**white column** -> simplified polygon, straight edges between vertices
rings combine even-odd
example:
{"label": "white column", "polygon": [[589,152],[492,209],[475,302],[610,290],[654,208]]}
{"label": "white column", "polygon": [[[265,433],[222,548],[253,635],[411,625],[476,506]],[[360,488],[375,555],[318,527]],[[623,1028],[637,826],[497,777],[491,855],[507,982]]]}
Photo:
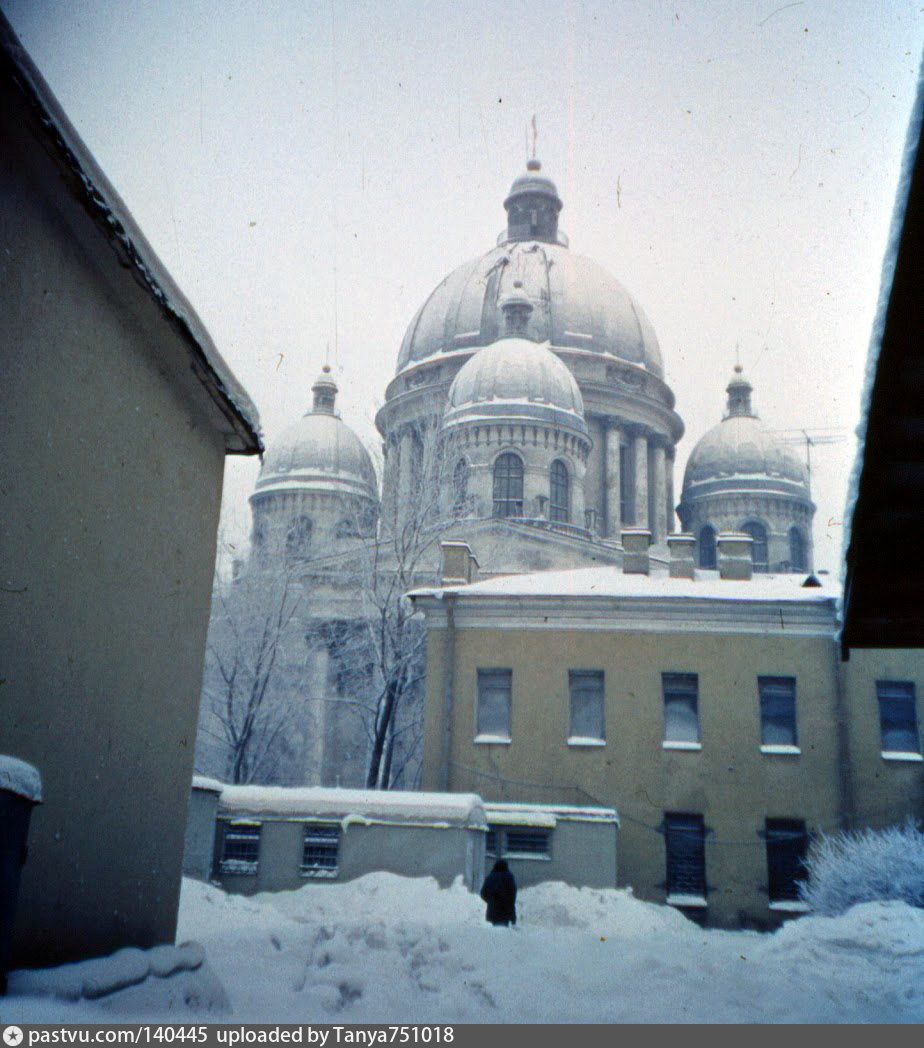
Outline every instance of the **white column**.
{"label": "white column", "polygon": [[326,644],[322,644],[310,652],[310,670],[307,682],[307,703],[305,731],[305,780],[308,785],[321,785],[323,780],[327,720],[328,694],[329,654]]}
{"label": "white column", "polygon": [[622,528],[620,498],[620,432],[615,424],[611,423],[606,427],[604,453],[604,496],[605,520],[605,533],[609,538],[620,540]]}
{"label": "white column", "polygon": [[395,509],[395,519],[398,523],[404,518],[414,496],[413,487],[414,474],[413,463],[413,438],[409,429],[404,429],[400,439],[398,486],[398,496]]}
{"label": "white column", "polygon": [[666,456],[665,507],[668,534],[674,534],[676,529],[676,516],[674,500],[674,477],[675,457],[672,447]]}
{"label": "white column", "polygon": [[638,528],[649,528],[648,501],[648,437],[638,432],[633,439],[634,467],[634,495],[635,517],[634,526]]}
{"label": "white column", "polygon": [[653,543],[663,543],[666,537],[667,524],[666,515],[666,486],[665,449],[659,441],[652,447],[654,492],[653,494],[654,520],[650,522]]}

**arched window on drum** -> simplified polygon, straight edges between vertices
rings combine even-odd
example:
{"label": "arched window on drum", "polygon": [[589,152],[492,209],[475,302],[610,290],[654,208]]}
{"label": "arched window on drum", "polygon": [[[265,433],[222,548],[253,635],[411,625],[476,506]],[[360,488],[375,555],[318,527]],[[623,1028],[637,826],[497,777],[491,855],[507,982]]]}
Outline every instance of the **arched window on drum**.
{"label": "arched window on drum", "polygon": [[715,569],[717,565],[716,530],[711,526],[707,524],[700,530],[698,540],[698,564],[701,569]]}
{"label": "arched window on drum", "polygon": [[789,532],[789,539],[791,571],[796,572],[804,572],[808,570],[807,544],[804,535],[800,528],[793,526]]}
{"label": "arched window on drum", "polygon": [[523,513],[523,462],[515,453],[508,452],[500,455],[494,463],[493,480],[493,517],[498,518],[520,517]]}
{"label": "arched window on drum", "polygon": [[550,508],[549,513],[551,521],[565,523],[570,522],[570,482],[568,470],[566,464],[560,460],[554,460],[550,468]]}
{"label": "arched window on drum", "polygon": [[768,559],[768,550],[767,529],[762,523],[755,521],[748,521],[742,525],[741,531],[750,536],[753,541],[752,547],[753,571],[759,573],[765,573],[769,570]]}

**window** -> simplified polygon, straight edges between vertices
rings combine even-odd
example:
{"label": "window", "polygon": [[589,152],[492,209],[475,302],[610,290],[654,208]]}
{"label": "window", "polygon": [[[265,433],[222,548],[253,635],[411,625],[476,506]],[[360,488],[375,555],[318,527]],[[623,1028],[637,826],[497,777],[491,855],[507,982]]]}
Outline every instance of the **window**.
{"label": "window", "polygon": [[301,870],[302,876],[333,876],[337,873],[340,836],[340,824],[309,824],[305,826]]}
{"label": "window", "polygon": [[768,572],[768,552],[767,531],[763,524],[752,521],[742,524],[741,531],[751,537],[752,541],[753,572],[764,573]]}
{"label": "window", "polygon": [[698,559],[699,567],[703,569],[716,569],[717,563],[716,531],[712,526],[706,525],[700,530],[698,542]]}
{"label": "window", "polygon": [[664,747],[679,749],[701,749],[698,715],[698,678],[696,674],[682,673],[662,673],[662,682],[664,705]]}
{"label": "window", "polygon": [[494,465],[493,482],[493,516],[497,518],[518,517],[523,515],[523,462],[517,455],[508,452],[499,456]]}
{"label": "window", "polygon": [[913,682],[901,681],[876,681],[876,687],[879,706],[882,754],[887,757],[910,758],[921,755],[920,740],[916,713],[915,686]]}
{"label": "window", "polygon": [[477,674],[477,717],[475,741],[492,742],[509,742],[511,737],[511,711],[512,669],[478,669]]}
{"label": "window", "polygon": [[486,853],[495,857],[512,855],[531,858],[550,856],[550,846],[551,830],[542,827],[493,826],[488,832],[486,843]]}
{"label": "window", "polygon": [[765,823],[765,834],[768,877],[768,891],[771,907],[783,909],[800,909],[799,884],[805,879],[806,873],[804,863],[808,848],[808,837],[804,821],[789,819],[768,819]]}
{"label": "window", "polygon": [[634,459],[631,453],[631,447],[627,445],[620,445],[619,451],[620,471],[620,514],[623,525],[633,525],[635,521],[634,490]]}
{"label": "window", "polygon": [[467,461],[463,458],[457,461],[453,469],[452,482],[452,517],[458,517],[464,516],[467,510],[468,498],[469,467]]}
{"label": "window", "polygon": [[760,700],[761,726],[761,748],[763,752],[799,753],[796,725],[796,680],[791,677],[758,677],[758,685]]}
{"label": "window", "polygon": [[304,559],[307,555],[314,524],[310,518],[305,516],[298,516],[289,529],[286,538],[286,556],[288,560]]}
{"label": "window", "polygon": [[803,572],[808,570],[808,565],[806,543],[805,537],[799,528],[791,527],[789,534],[790,558],[791,571],[796,572]]}
{"label": "window", "polygon": [[570,715],[568,743],[575,745],[589,745],[600,744],[604,739],[604,670],[570,670],[569,675]]}
{"label": "window", "polygon": [[666,880],[667,900],[669,904],[700,906],[705,905],[706,888],[705,873],[705,830],[703,816],[695,814],[666,813],[664,825],[666,856]]}
{"label": "window", "polygon": [[261,823],[235,821],[227,824],[225,829],[220,866],[220,873],[235,875],[256,875],[259,867],[259,854],[261,831]]}
{"label": "window", "polygon": [[550,504],[549,519],[554,522],[566,523],[570,521],[570,492],[568,468],[562,460],[554,460],[550,469]]}

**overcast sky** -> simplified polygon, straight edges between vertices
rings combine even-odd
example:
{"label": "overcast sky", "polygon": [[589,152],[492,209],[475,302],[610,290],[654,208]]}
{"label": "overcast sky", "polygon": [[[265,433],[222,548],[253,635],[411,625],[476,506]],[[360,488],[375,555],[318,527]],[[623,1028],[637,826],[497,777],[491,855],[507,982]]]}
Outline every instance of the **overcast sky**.
{"label": "overcast sky", "polygon": [[[164,0],[0,0],[0,5],[82,136],[259,407],[268,443],[311,404],[310,386],[329,352],[341,390],[341,414],[369,443],[405,328],[422,301],[452,268],[490,248],[506,220],[501,201],[528,157],[530,118],[538,119],[537,154],[565,200],[561,221],[575,251],[602,263],[637,299],[655,327],[686,434],[678,449],[676,488],[695,440],[720,419],[737,345],[761,418],[774,429],[837,430],[845,439],[812,451],[816,565],[839,573],[840,523],[883,253],[924,38],[924,15],[917,0],[778,3],[773,0],[632,0],[600,2],[356,2]],[[240,538],[257,465],[236,461],[225,489]]]}

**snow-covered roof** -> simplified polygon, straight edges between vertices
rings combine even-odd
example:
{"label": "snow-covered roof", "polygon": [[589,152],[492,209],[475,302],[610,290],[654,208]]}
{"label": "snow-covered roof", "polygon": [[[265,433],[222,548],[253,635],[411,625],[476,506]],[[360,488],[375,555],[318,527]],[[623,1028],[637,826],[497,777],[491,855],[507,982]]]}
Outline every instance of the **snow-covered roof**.
{"label": "snow-covered roof", "polygon": [[69,173],[78,198],[111,244],[121,264],[132,268],[140,283],[151,295],[178,329],[193,359],[193,371],[229,423],[230,431],[225,435],[227,453],[251,454],[263,451],[257,408],[219,352],[193,307],[176,284],[133,219],[127,207],[107,178],[69,120],[46,82],[19,41],[6,18],[0,12],[0,51],[9,67],[12,81],[42,125],[51,148]]}
{"label": "snow-covered roof", "polygon": [[35,803],[40,803],[42,799],[42,785],[40,773],[34,766],[16,757],[0,755],[0,789],[9,791]]}
{"label": "snow-covered roof", "polygon": [[193,776],[192,783],[193,788],[217,793],[221,793],[225,786],[221,781],[207,776],[197,774]]}
{"label": "snow-covered roof", "polygon": [[484,828],[486,824],[485,811],[480,797],[475,794],[364,790],[320,787],[238,786],[224,785],[219,800],[219,812],[226,815],[239,814],[285,817],[328,817],[340,819],[352,816],[373,821],[424,823],[430,825],[437,823]]}
{"label": "snow-covered roof", "polygon": [[780,601],[817,603],[836,600],[840,592],[840,586],[827,576],[820,576],[820,586],[804,586],[805,576],[798,574],[758,574],[747,580],[721,579],[716,571],[698,571],[695,579],[672,578],[665,574],[628,574],[616,565],[502,576],[462,586],[417,589],[410,593],[410,597],[432,597],[438,599],[448,594],[463,594],[467,598],[517,597],[692,598],[714,601]]}
{"label": "snow-covered roof", "polygon": [[485,802],[484,807],[489,824],[497,823],[554,827],[559,819],[566,821],[599,822],[620,824],[616,809],[603,807],[559,805],[550,805],[525,803]]}

